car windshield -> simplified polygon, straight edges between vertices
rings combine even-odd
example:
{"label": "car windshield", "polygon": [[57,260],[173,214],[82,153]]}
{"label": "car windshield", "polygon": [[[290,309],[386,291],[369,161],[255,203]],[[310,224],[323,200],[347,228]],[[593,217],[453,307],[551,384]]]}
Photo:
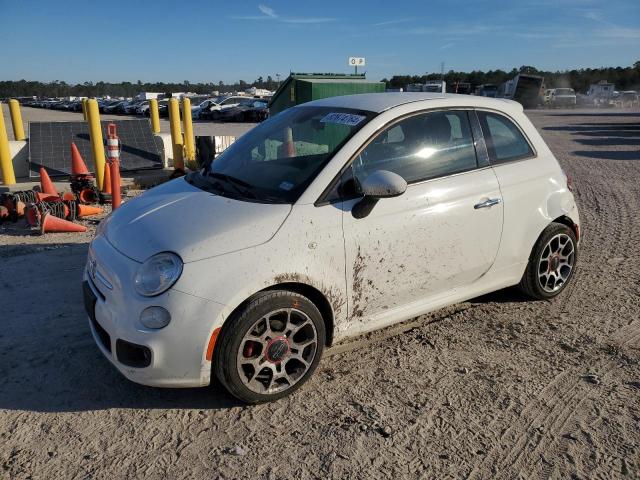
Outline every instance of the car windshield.
{"label": "car windshield", "polygon": [[[341,108],[303,106],[288,109],[257,126],[234,143],[217,158],[201,175],[211,182],[218,182],[220,188],[230,195],[249,200],[274,203],[294,203],[342,145],[347,141],[375,115],[371,112]],[[234,183],[234,187],[225,183]]]}

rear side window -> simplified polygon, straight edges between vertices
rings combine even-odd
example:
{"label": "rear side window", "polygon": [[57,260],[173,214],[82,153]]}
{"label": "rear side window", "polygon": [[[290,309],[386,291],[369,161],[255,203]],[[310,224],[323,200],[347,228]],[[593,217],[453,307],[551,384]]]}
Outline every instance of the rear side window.
{"label": "rear side window", "polygon": [[509,119],[501,115],[482,111],[478,111],[477,113],[485,139],[490,158],[493,163],[500,163],[532,157],[533,152],[528,142],[517,126]]}

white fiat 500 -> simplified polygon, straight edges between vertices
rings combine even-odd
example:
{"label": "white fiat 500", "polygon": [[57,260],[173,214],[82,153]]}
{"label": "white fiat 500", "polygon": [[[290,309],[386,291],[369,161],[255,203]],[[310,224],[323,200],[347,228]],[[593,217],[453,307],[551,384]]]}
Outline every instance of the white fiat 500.
{"label": "white fiat 500", "polygon": [[251,130],[200,171],[158,186],[124,205],[103,221],[90,247],[84,281],[84,297],[93,335],[102,353],[129,379],[147,385],[167,387],[208,386],[214,375],[233,395],[249,403],[280,398],[301,386],[317,366],[324,348],[348,337],[415,317],[429,311],[516,284],[534,299],[549,299],[559,294],[571,280],[576,265],[580,233],[578,212],[566,175],[519,105],[511,101],[461,95],[386,93],[328,98],[288,109]]}

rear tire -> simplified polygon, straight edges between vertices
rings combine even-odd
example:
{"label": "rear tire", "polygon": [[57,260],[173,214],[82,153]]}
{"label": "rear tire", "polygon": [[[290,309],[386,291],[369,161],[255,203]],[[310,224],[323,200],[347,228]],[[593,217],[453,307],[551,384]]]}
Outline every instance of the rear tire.
{"label": "rear tire", "polygon": [[253,297],[225,323],[215,348],[213,369],[216,377],[233,396],[247,403],[261,403],[278,399],[288,395],[304,384],[315,370],[321,358],[325,341],[325,327],[321,314],[315,305],[303,295],[283,290],[261,292]]}
{"label": "rear tire", "polygon": [[572,229],[563,224],[557,223],[552,223],[541,234],[532,251],[527,267],[519,285],[520,290],[534,299],[546,300],[556,297],[564,290],[573,277],[578,257],[577,242],[575,235]]}

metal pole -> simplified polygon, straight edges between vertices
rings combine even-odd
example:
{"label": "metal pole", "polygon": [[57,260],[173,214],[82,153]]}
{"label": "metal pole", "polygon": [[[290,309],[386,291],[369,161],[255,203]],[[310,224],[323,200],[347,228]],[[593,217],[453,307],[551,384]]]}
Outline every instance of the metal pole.
{"label": "metal pole", "polygon": [[95,169],[95,174],[97,186],[99,191],[102,191],[103,187],[105,160],[105,156],[103,139],[100,121],[100,117],[98,105],[96,99],[90,99],[87,103],[87,112],[92,150]]}
{"label": "metal pole", "polygon": [[4,185],[14,185],[16,182],[10,150],[8,138],[5,125],[2,105],[0,102],[0,168]]}
{"label": "metal pole", "polygon": [[84,121],[87,121],[88,117],[87,112],[87,104],[88,100],[87,98],[83,98],[81,101],[83,117]]}
{"label": "metal pole", "polygon": [[9,104],[10,114],[12,122],[14,135],[14,140],[21,141],[25,140],[26,138],[24,131],[22,118],[21,114],[20,107],[18,100],[12,99],[7,103]]}
{"label": "metal pole", "polygon": [[160,133],[160,121],[159,116],[158,103],[157,99],[150,99],[149,102],[149,109],[151,124],[152,129],[153,133]]}
{"label": "metal pole", "polygon": [[184,170],[183,151],[183,141],[180,123],[180,116],[179,103],[176,98],[171,98],[169,101],[169,118],[172,143],[173,157],[173,162],[174,168]]}
{"label": "metal pole", "polygon": [[184,149],[186,160],[191,161],[195,160],[195,142],[192,123],[191,102],[189,98],[184,97],[182,104],[182,115],[184,135]]}

